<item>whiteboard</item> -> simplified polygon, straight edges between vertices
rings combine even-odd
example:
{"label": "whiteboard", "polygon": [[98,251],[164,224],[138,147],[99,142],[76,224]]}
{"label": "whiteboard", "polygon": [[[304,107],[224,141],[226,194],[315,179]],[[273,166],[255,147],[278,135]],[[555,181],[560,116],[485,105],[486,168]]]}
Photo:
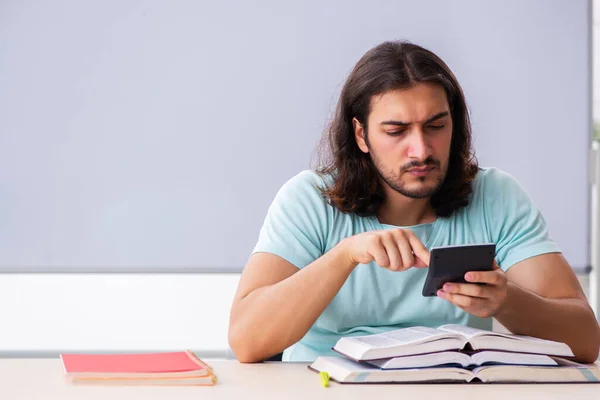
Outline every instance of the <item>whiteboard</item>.
{"label": "whiteboard", "polygon": [[365,51],[384,40],[406,39],[431,49],[446,61],[463,85],[471,111],[476,151],[481,166],[495,166],[516,176],[546,217],[551,234],[575,269],[589,265],[589,222],[588,151],[590,140],[590,6],[587,0],[431,1],[253,1],[131,0],[38,2],[10,0],[0,3],[0,271],[239,271],[248,259],[270,203],[282,183],[307,167],[348,72]]}

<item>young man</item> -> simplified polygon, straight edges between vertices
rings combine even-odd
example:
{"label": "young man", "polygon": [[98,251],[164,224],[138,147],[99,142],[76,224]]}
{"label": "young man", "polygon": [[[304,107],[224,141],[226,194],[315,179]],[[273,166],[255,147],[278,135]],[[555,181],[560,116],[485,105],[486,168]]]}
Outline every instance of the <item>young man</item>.
{"label": "young man", "polygon": [[[230,314],[229,344],[241,362],[258,362],[285,350],[284,360],[311,361],[320,355],[333,354],[331,348],[341,336],[367,334],[416,325],[437,326],[452,322],[491,330],[493,317],[514,333],[567,342],[580,362],[591,362],[597,359],[600,343],[600,328],[572,270],[549,235],[543,217],[513,177],[496,169],[480,169],[472,155],[470,122],[462,89],[446,64],[430,51],[406,42],[386,42],[368,51],[357,64],[344,85],[333,121],[326,132],[330,158],[315,172],[305,170],[287,182],[278,193],[269,210],[254,251],[243,272]],[[491,272],[471,272],[466,275],[467,284],[446,284],[435,298],[420,295],[429,262],[429,249],[436,246],[495,242],[497,268]]]}

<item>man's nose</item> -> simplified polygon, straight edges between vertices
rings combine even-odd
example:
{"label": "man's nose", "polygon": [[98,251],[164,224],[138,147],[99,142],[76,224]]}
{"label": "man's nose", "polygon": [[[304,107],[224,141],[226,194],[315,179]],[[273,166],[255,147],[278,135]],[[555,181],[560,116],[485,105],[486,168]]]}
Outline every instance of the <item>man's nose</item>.
{"label": "man's nose", "polygon": [[429,157],[432,153],[432,150],[425,137],[422,131],[419,130],[412,133],[410,139],[408,157],[422,161],[423,161]]}

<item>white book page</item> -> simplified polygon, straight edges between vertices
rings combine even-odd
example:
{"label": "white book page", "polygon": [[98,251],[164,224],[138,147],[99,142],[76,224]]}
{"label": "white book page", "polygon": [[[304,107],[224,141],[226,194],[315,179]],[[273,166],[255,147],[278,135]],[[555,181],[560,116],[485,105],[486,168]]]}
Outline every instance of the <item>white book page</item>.
{"label": "white book page", "polygon": [[552,355],[568,357],[574,355],[569,346],[563,343],[522,335],[506,334],[478,329],[459,325],[445,325],[438,328],[439,330],[459,333],[466,337],[474,349],[492,349],[526,353],[530,353]]}
{"label": "white book page", "polygon": [[471,365],[472,361],[471,357],[467,354],[453,351],[448,351],[444,352],[440,352],[407,356],[397,357],[389,359],[382,359],[367,361],[368,363],[384,369],[395,369],[420,368],[438,366],[448,364],[459,364],[465,367]]}
{"label": "white book page", "polygon": [[451,324],[447,324],[449,325],[444,325],[437,328],[442,331],[451,332],[456,333],[465,337],[469,339],[476,336],[486,334],[494,334],[494,332],[489,331],[470,327],[461,325]]}
{"label": "white book page", "polygon": [[479,329],[460,325],[452,324],[441,326],[437,329],[444,331],[458,333],[464,336],[469,339],[475,337],[480,336],[484,336],[501,337],[515,340],[526,341],[537,343],[550,345],[557,342],[547,340],[529,336],[512,334],[509,333],[507,334]]}
{"label": "white book page", "polygon": [[536,343],[545,344],[557,344],[557,343],[561,344],[561,342],[559,342],[538,338],[529,336],[521,335],[516,335],[514,334],[510,336],[510,337],[517,340],[528,341]]}
{"label": "white book page", "polygon": [[434,328],[422,327],[414,327],[410,328],[405,328],[378,334],[364,336],[350,337],[349,340],[356,341],[371,347],[388,347],[406,344],[410,344],[422,342],[443,336],[453,336],[455,335],[450,335],[446,332],[442,332]]}
{"label": "white book page", "polygon": [[431,368],[423,369],[383,370],[377,367],[363,363],[358,363],[347,359],[336,357],[326,357],[320,356],[310,366],[318,371],[327,371],[332,378],[341,382],[358,382],[362,383],[375,382],[420,382],[434,380],[468,381],[472,379],[474,375],[468,370],[460,368]]}
{"label": "white book page", "polygon": [[350,360],[346,358],[331,356],[322,356],[317,358],[318,359],[313,362],[312,366],[321,371],[321,370],[328,371],[327,368],[333,368],[331,367],[342,369],[345,373],[360,372],[370,372],[377,371],[380,369],[370,364],[364,363],[360,363]]}
{"label": "white book page", "polygon": [[545,365],[552,366],[559,365],[553,359],[545,355],[515,353],[492,351],[483,351],[472,355],[471,357],[476,364],[480,365],[486,362],[490,362],[506,364],[527,365]]}
{"label": "white book page", "polygon": [[494,366],[480,367],[473,370],[473,373],[477,375],[482,381],[505,382],[534,382],[538,383],[549,382],[597,382],[600,377],[600,370],[597,368],[588,368],[586,373],[582,373],[579,368],[548,366],[510,366],[502,365],[500,366]]}

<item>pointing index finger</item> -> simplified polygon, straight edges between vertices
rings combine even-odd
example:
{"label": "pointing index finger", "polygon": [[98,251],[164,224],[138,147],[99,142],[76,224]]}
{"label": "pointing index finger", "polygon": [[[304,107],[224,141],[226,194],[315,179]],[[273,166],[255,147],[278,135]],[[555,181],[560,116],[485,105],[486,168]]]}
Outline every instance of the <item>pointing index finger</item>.
{"label": "pointing index finger", "polygon": [[408,236],[409,243],[416,257],[423,261],[428,267],[430,262],[430,253],[420,240],[412,232]]}

